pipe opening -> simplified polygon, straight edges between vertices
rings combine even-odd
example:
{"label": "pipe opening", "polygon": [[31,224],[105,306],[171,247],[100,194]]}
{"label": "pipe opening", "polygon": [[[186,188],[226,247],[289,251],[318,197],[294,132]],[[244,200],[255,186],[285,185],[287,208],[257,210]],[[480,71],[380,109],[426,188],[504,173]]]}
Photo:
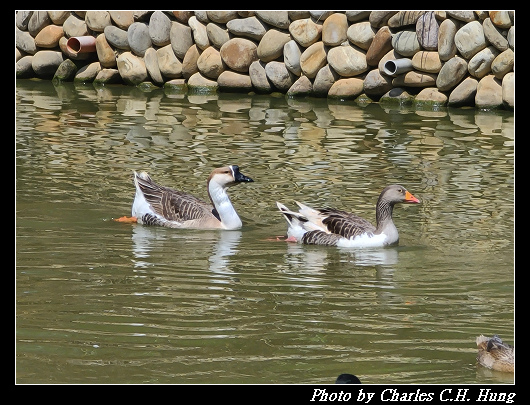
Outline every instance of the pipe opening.
{"label": "pipe opening", "polygon": [[396,63],[394,61],[390,60],[385,63],[384,68],[385,72],[390,75],[394,75],[396,73],[397,69]]}
{"label": "pipe opening", "polygon": [[78,39],[74,37],[72,37],[68,39],[67,44],[67,49],[71,52],[75,54],[76,54],[80,51],[81,47],[81,45]]}
{"label": "pipe opening", "polygon": [[73,37],[69,38],[66,44],[67,51],[71,54],[75,55],[80,54],[95,52],[96,50],[95,41],[96,43],[95,37],[91,36],[82,36],[78,37]]}

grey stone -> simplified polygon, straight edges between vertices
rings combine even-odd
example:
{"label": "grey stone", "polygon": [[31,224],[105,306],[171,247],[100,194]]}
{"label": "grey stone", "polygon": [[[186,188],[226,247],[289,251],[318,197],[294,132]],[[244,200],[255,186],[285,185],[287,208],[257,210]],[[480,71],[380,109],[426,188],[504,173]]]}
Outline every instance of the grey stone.
{"label": "grey stone", "polygon": [[98,32],[103,32],[106,26],[112,25],[111,18],[109,12],[105,11],[99,11],[91,10],[86,12],[85,21],[88,27],[92,30]]}
{"label": "grey stone", "polygon": [[368,50],[375,36],[376,32],[372,27],[369,22],[365,21],[366,22],[361,22],[350,25],[347,31],[347,37],[351,43],[359,47],[364,50]]}
{"label": "grey stone", "polygon": [[300,62],[300,58],[302,53],[302,49],[295,40],[290,40],[284,45],[283,52],[284,62],[287,69],[297,76],[300,76],[302,72]]}
{"label": "grey stone", "polygon": [[314,79],[313,84],[313,95],[320,97],[326,97],[330,89],[334,82],[341,77],[333,70],[329,64],[325,64],[317,73]]}
{"label": "grey stone", "polygon": [[32,55],[28,55],[19,59],[16,63],[16,78],[18,79],[22,79],[35,77],[35,72],[33,71],[32,64],[32,60],[33,56]]}
{"label": "grey stone", "polygon": [[432,51],[438,51],[438,44],[439,24],[435,17],[435,13],[431,11],[425,13],[418,18],[416,25],[416,33],[418,41],[422,48]]}
{"label": "grey stone", "polygon": [[144,62],[148,73],[152,80],[155,85],[161,86],[165,83],[161,73],[158,62],[158,57],[157,52],[154,48],[150,48],[145,51],[144,57]]}
{"label": "grey stone", "polygon": [[37,49],[34,38],[26,31],[19,30],[16,26],[15,31],[15,43],[17,48],[25,53],[33,55],[37,52]]}
{"label": "grey stone", "polygon": [[436,87],[441,91],[447,91],[452,89],[464,78],[467,73],[467,62],[463,59],[457,56],[455,56],[445,63],[442,67],[440,71],[436,80]]}
{"label": "grey stone", "polygon": [[171,44],[164,47],[160,48],[156,51],[157,53],[158,64],[161,72],[164,76],[172,79],[176,78],[180,78],[182,74],[182,64],[173,51]]}
{"label": "grey stone", "polygon": [[226,25],[229,32],[236,35],[252,39],[258,41],[264,36],[267,31],[265,24],[255,16],[241,19],[236,19],[229,21]]}
{"label": "grey stone", "polygon": [[136,22],[131,25],[127,31],[128,42],[132,52],[139,56],[143,56],[146,50],[152,46],[152,41],[149,32],[149,26],[145,23],[140,22]]}
{"label": "grey stone", "polygon": [[88,35],[88,28],[84,20],[77,17],[72,13],[66,20],[63,24],[63,30],[67,38],[73,37],[82,36]]}
{"label": "grey stone", "polygon": [[37,77],[44,79],[52,79],[56,71],[64,59],[62,52],[60,52],[49,50],[42,50],[35,53],[32,58],[32,68],[35,73]]}
{"label": "grey stone", "polygon": [[27,29],[31,36],[34,37],[46,26],[50,25],[52,22],[48,15],[47,11],[39,10],[33,12],[29,20]]}
{"label": "grey stone", "polygon": [[267,77],[265,70],[265,64],[257,59],[250,65],[249,70],[249,76],[251,80],[253,86],[255,90],[259,93],[269,93],[272,91],[272,87]]}
{"label": "grey stone", "polygon": [[510,109],[514,110],[514,99],[515,93],[514,89],[515,73],[511,72],[506,74],[502,80],[502,98],[504,107]]}
{"label": "grey stone", "polygon": [[265,71],[268,79],[279,91],[283,92],[287,92],[290,87],[291,87],[295,80],[295,76],[291,73],[288,70],[283,62],[273,61],[267,63],[265,67]]}
{"label": "grey stone", "polygon": [[128,51],[130,48],[128,40],[127,31],[126,31],[114,26],[107,26],[104,30],[104,34],[106,39],[109,44],[119,49]]}
{"label": "grey stone", "polygon": [[491,72],[491,65],[493,61],[497,56],[499,52],[494,46],[490,46],[475,54],[468,63],[468,71],[471,75],[480,79],[487,74]]}
{"label": "grey stone", "polygon": [[467,77],[451,91],[448,100],[448,105],[456,107],[465,106],[474,106],[474,103],[478,82],[475,78]]}
{"label": "grey stone", "polygon": [[290,23],[288,15],[288,11],[282,11],[260,10],[256,10],[255,15],[261,20],[268,24],[281,29],[287,29]]}
{"label": "grey stone", "polygon": [[123,52],[117,59],[117,67],[121,77],[125,83],[132,85],[136,85],[148,79],[148,73],[144,61],[139,57],[130,52]]}
{"label": "grey stone", "polygon": [[458,50],[465,59],[470,59],[478,52],[487,46],[481,22],[473,21],[468,23],[458,30],[455,35],[455,43]]}
{"label": "grey stone", "polygon": [[264,62],[269,62],[274,60],[280,57],[283,53],[283,49],[285,44],[291,40],[290,35],[284,32],[274,29],[270,29],[261,39],[257,48],[257,54],[258,58]]}
{"label": "grey stone", "polygon": [[503,35],[501,30],[492,23],[490,18],[486,18],[483,22],[484,35],[488,42],[497,48],[501,52],[508,49],[508,42],[507,38]]}
{"label": "grey stone", "polygon": [[99,62],[94,62],[87,65],[81,67],[77,72],[74,78],[74,82],[81,83],[92,83],[98,74],[101,70],[101,66]]}
{"label": "grey stone", "polygon": [[493,61],[491,65],[491,70],[493,74],[494,74],[496,78],[501,79],[508,73],[513,70],[514,62],[514,52],[510,49],[508,49],[498,55]]}
{"label": "grey stone", "polygon": [[170,38],[171,46],[175,54],[178,58],[183,59],[186,53],[191,46],[194,45],[191,27],[178,22],[172,22],[170,32]]}
{"label": "grey stone", "polygon": [[66,59],[60,64],[55,73],[53,79],[54,83],[66,81],[66,82],[73,81],[78,69],[74,62],[70,59]]}
{"label": "grey stone", "polygon": [[199,21],[196,16],[189,17],[188,24],[192,31],[194,41],[197,46],[202,50],[206,49],[210,44],[207,33],[206,26],[205,24]]}
{"label": "grey stone", "polygon": [[296,80],[288,90],[286,94],[291,97],[300,97],[307,96],[311,95],[312,91],[312,84],[309,78],[302,76]]}
{"label": "grey stone", "polygon": [[340,75],[346,77],[356,76],[368,70],[368,66],[366,60],[366,55],[362,52],[349,45],[344,45],[331,48],[328,52],[327,56],[327,60],[331,67]]}
{"label": "grey stone", "polygon": [[392,89],[392,78],[388,76],[384,75],[380,73],[379,69],[372,69],[366,76],[364,80],[363,89],[366,94],[371,97],[376,98],[380,97]]}
{"label": "grey stone", "polygon": [[227,42],[230,38],[228,30],[223,28],[215,23],[208,23],[206,26],[207,35],[209,40],[212,45],[218,49],[220,49],[223,44]]}
{"label": "grey stone", "polygon": [[392,47],[401,55],[407,57],[411,57],[422,48],[421,47],[419,42],[415,31],[410,31],[404,30],[395,34],[392,38]]}
{"label": "grey stone", "polygon": [[457,51],[456,46],[454,39],[457,29],[456,25],[451,19],[445,19],[440,25],[438,33],[438,50],[439,56],[441,61],[446,61],[450,59],[455,56]]}
{"label": "grey stone", "polygon": [[171,21],[167,15],[161,11],[156,11],[150,16],[149,25],[149,33],[152,43],[157,46],[165,46],[170,44]]}

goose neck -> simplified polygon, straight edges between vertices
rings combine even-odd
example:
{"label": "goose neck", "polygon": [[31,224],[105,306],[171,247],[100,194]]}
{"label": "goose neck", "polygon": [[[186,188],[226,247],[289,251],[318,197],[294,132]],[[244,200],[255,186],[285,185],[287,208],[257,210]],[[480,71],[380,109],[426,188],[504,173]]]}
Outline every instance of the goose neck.
{"label": "goose neck", "polygon": [[241,227],[242,223],[232,204],[225,187],[212,180],[208,184],[208,193],[211,201],[218,213],[222,224],[227,229],[237,229]]}
{"label": "goose neck", "polygon": [[376,234],[383,232],[383,230],[389,226],[394,226],[392,217],[394,204],[384,198],[384,197],[380,196],[377,203],[376,208]]}

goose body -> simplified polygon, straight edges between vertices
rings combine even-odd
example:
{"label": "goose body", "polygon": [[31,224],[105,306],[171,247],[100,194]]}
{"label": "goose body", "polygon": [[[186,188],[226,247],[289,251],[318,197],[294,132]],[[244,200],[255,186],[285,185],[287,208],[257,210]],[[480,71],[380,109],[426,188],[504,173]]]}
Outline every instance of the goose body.
{"label": "goose body", "polygon": [[399,240],[399,234],[392,218],[393,208],[396,203],[417,203],[421,202],[403,187],[398,185],[389,185],[381,193],[376,204],[376,226],[372,225],[369,221],[349,212],[329,208],[315,209],[298,202],[299,209],[297,212],[289,210],[286,206],[277,201],[277,206],[288,222],[287,240],[301,243],[345,247],[379,247],[398,244]]}
{"label": "goose body", "polygon": [[509,372],[514,372],[515,360],[515,350],[514,346],[504,343],[497,334],[490,338],[483,335],[481,335],[475,339],[478,349],[477,359],[478,363],[487,368],[498,371]]}
{"label": "goose body", "polygon": [[146,225],[154,225],[175,228],[220,229],[238,229],[242,227],[242,222],[234,208],[227,193],[228,187],[244,182],[253,182],[251,178],[242,174],[236,164],[215,169],[211,173],[207,181],[207,189],[211,203],[202,200],[191,194],[160,185],[154,182],[146,172],[134,173],[134,180],[136,188],[135,198],[132,207],[132,216],[136,218],[138,223]]}

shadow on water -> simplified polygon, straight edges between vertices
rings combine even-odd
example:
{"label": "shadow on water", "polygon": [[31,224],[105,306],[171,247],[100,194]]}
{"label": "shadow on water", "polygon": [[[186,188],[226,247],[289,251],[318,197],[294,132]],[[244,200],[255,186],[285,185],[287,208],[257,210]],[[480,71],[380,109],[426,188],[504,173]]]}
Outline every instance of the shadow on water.
{"label": "shadow on water", "polygon": [[[292,99],[282,96],[229,94],[197,95],[177,94],[161,89],[146,91],[125,86],[57,85],[47,81],[18,80],[16,92],[16,381],[25,383],[333,383],[337,375],[352,371],[364,383],[512,383],[514,376],[488,372],[476,365],[475,336],[497,334],[511,344],[514,338],[514,118],[511,112],[444,108],[434,112],[326,99]],[[116,223],[110,219],[130,214],[134,192],[132,170],[146,170],[158,183],[187,191],[207,201],[206,179],[213,167],[236,163],[256,182],[231,188],[229,194],[245,225],[234,232],[182,231]],[[400,234],[400,246],[382,249],[342,249],[291,244],[275,240],[286,232],[286,224],[274,202],[303,202],[313,206],[329,206],[354,212],[375,222],[375,202],[382,189],[390,183],[402,184],[423,202],[417,206],[396,206],[393,217]]]}

